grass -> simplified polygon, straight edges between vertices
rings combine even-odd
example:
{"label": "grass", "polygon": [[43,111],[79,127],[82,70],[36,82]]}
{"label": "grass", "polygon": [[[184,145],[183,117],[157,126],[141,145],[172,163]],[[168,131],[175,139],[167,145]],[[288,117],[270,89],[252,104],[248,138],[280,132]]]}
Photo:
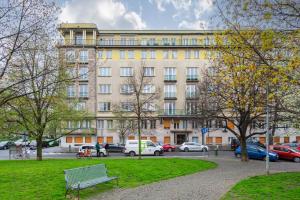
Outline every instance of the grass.
{"label": "grass", "polygon": [[[58,160],[52,159],[40,161],[29,160],[25,161],[18,160],[14,161],[0,161],[0,199],[6,200],[9,199],[15,199],[30,200],[37,199],[42,200],[53,199],[57,200],[64,199],[65,185],[63,170],[78,167],[102,163],[106,164],[109,171],[109,175],[119,177],[119,186],[123,188],[128,188],[150,183],[179,176],[185,175],[209,169],[216,167],[216,164],[211,162],[191,159],[169,158],[160,158],[156,159],[148,158],[143,160],[131,159],[56,159]],[[111,189],[115,186],[115,182],[105,183],[80,191],[82,199]]]}
{"label": "grass", "polygon": [[282,173],[274,174],[267,176],[266,175],[262,176],[255,176],[241,181],[234,186],[222,199],[225,200],[246,200],[261,199],[284,200],[300,200],[300,172],[290,172],[288,173]]}

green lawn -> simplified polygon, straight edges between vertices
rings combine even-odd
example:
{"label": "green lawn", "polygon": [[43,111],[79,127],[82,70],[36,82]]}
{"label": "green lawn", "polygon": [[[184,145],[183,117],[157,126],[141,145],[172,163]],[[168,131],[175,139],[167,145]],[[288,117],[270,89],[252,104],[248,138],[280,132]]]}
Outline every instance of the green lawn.
{"label": "green lawn", "polygon": [[[64,159],[37,161],[32,160],[24,161],[0,161],[0,200],[15,199],[30,200],[37,199],[41,200],[52,199],[64,199],[65,185],[63,170],[76,167],[96,164],[105,163],[111,176],[118,176],[120,187],[125,188],[132,187],[178,176],[181,176],[216,167],[215,163],[200,160],[173,158],[160,158],[156,159],[148,158],[143,160],[131,159]],[[81,191],[81,197],[85,197],[97,194],[101,191],[112,189],[115,185],[114,181],[110,183],[99,184],[95,187],[89,188]]]}
{"label": "green lawn", "polygon": [[222,199],[225,200],[246,200],[261,199],[284,200],[300,200],[300,172],[292,172],[290,173],[282,173],[274,174],[267,176],[257,176],[246,179],[241,181],[232,188]]}

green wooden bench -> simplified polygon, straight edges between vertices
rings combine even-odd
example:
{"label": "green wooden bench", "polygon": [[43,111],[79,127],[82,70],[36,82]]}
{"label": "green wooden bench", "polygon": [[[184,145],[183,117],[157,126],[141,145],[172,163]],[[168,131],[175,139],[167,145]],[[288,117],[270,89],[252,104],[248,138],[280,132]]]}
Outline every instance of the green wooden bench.
{"label": "green wooden bench", "polygon": [[66,185],[66,190],[65,197],[69,191],[72,190],[77,190],[77,195],[79,200],[79,190],[90,187],[95,185],[113,180],[116,180],[118,186],[118,177],[108,177],[107,174],[107,169],[104,164],[97,164],[99,165],[95,165],[83,167],[64,170]]}

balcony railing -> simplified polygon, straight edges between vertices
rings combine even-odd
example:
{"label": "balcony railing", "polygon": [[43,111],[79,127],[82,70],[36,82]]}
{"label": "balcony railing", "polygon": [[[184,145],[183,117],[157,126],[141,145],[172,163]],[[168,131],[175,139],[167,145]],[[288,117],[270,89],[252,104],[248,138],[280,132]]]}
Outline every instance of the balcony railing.
{"label": "balcony railing", "polygon": [[199,93],[197,92],[186,92],[186,98],[189,99],[195,99],[199,97]]}
{"label": "balcony railing", "polygon": [[176,98],[176,92],[165,92],[164,95],[165,98]]}
{"label": "balcony railing", "polygon": [[187,116],[191,115],[189,116],[195,115],[197,114],[196,110],[192,110],[178,109],[160,109],[162,110],[158,110],[158,115],[171,116]]}
{"label": "balcony railing", "polygon": [[214,44],[208,44],[202,41],[203,40],[198,40],[195,42],[187,42],[180,39],[177,40],[172,42],[167,42],[163,40],[148,41],[140,40],[104,40],[84,39],[86,40],[80,39],[66,39],[59,41],[59,45],[75,45],[82,46],[86,45],[107,46],[136,46],[149,47],[170,46],[170,47],[175,46],[188,46],[207,47],[211,47],[216,45]]}
{"label": "balcony railing", "polygon": [[176,81],[176,75],[165,75],[164,78],[165,81]]}
{"label": "balcony railing", "polygon": [[198,75],[187,75],[186,79],[188,80],[186,81],[198,81]]}

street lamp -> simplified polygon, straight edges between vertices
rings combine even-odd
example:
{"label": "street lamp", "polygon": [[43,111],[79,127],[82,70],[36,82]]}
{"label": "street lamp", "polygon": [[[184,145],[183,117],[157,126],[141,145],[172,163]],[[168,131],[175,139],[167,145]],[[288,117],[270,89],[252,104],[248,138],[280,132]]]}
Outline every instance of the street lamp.
{"label": "street lamp", "polygon": [[269,92],[269,83],[267,83],[267,89],[266,93],[267,98],[266,105],[266,174],[269,175],[269,97],[268,99]]}

